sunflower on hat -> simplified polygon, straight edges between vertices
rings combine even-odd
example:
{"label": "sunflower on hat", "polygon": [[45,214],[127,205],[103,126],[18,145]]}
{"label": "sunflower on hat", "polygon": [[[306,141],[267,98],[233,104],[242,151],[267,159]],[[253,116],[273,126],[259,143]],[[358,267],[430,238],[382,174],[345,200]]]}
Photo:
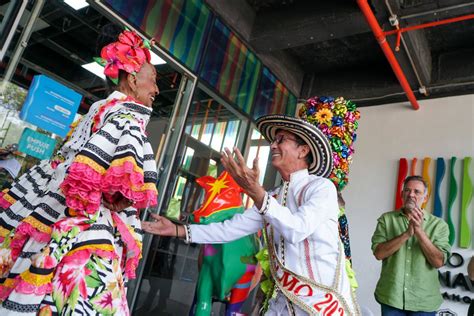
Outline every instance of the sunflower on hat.
{"label": "sunflower on hat", "polygon": [[297,116],[315,125],[318,129],[322,131],[328,139],[332,149],[333,167],[329,176],[340,192],[347,184],[348,180],[349,166],[352,161],[352,157],[354,150],[353,144],[357,136],[356,131],[358,127],[358,121],[360,118],[360,112],[356,109],[356,105],[352,101],[346,100],[342,97],[335,98],[322,96],[320,97],[315,96],[307,100],[300,107]]}

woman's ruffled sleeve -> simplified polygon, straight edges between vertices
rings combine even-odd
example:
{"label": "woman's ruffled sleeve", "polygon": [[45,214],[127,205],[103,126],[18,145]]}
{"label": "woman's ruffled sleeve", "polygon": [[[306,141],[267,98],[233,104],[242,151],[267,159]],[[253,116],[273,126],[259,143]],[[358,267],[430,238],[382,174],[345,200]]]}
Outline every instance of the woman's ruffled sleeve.
{"label": "woman's ruffled sleeve", "polygon": [[151,147],[143,133],[139,123],[132,114],[120,113],[112,116],[103,127],[94,134],[75,158],[68,170],[67,176],[61,185],[61,189],[65,195],[67,206],[75,210],[84,211],[91,214],[97,211],[103,199],[110,203],[114,203],[122,199],[129,199],[137,209],[156,205],[157,194],[156,185],[156,171]]}

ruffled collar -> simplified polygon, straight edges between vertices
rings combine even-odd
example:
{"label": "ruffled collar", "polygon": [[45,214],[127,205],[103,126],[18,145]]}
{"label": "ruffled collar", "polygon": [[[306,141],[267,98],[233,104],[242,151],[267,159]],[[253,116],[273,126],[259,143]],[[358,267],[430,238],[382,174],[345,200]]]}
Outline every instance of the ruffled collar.
{"label": "ruffled collar", "polygon": [[119,91],[114,90],[107,98],[107,101],[112,101],[110,100],[116,99],[123,102],[123,105],[131,109],[135,112],[145,115],[147,115],[151,116],[152,112],[152,108],[144,105],[138,101],[134,98],[127,95]]}

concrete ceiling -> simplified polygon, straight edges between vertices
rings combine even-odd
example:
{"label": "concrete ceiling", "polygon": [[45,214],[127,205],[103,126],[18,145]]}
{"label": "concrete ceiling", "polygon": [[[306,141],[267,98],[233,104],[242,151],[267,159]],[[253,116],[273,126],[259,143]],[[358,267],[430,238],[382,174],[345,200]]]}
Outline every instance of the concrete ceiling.
{"label": "concrete ceiling", "polygon": [[[356,2],[352,0],[315,1],[311,0],[207,0],[208,4],[238,33],[273,71],[298,97],[305,98],[314,95],[342,96],[357,101],[358,106],[367,106],[406,101],[406,96]],[[474,19],[403,33],[399,52],[394,51],[396,36],[387,36],[388,40],[413,92],[418,100],[463,94],[474,94]],[[386,31],[394,29],[388,19],[396,15],[400,28],[462,16],[474,13],[474,2],[465,0],[369,0],[370,5],[381,27]]]}
{"label": "concrete ceiling", "polygon": [[[294,94],[301,98],[317,95],[343,96],[356,101],[359,106],[377,105],[408,100],[401,87],[357,4],[355,0],[336,0],[326,1],[304,0],[206,0],[211,9],[236,31]],[[58,79],[62,78],[84,94],[88,103],[104,96],[103,82],[79,66],[97,56],[96,42],[100,28],[110,21],[90,6],[79,11],[75,11],[60,0],[47,0],[40,15],[41,27],[35,29],[21,59],[14,81],[26,87],[35,73],[47,73]],[[418,100],[429,98],[474,93],[474,19],[465,21],[404,33],[400,51],[395,54]],[[402,27],[451,18],[474,13],[474,0],[368,0],[380,25],[387,31],[393,29],[389,22],[390,11],[396,14]],[[160,93],[156,103],[157,115],[170,115],[180,76],[167,64],[158,66]],[[389,36],[390,46],[394,48],[395,36]],[[0,66],[0,77],[5,68],[5,61]],[[427,95],[419,92],[420,87],[425,87]],[[18,39],[20,32],[16,32],[14,39]],[[0,0],[0,6],[5,4],[6,0]],[[13,48],[12,44],[6,60]]]}

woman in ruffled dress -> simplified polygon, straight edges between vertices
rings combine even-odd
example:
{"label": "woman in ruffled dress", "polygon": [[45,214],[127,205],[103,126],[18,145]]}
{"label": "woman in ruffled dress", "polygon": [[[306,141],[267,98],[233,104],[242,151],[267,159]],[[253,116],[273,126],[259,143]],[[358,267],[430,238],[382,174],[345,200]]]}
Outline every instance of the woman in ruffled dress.
{"label": "woman in ruffled dress", "polygon": [[156,184],[157,176],[154,155],[145,130],[151,114],[153,100],[159,92],[156,82],[156,70],[150,63],[149,42],[142,40],[136,33],[126,30],[119,35],[118,40],[105,46],[96,60],[105,67],[105,74],[115,87],[115,91],[106,98],[93,104],[88,112],[71,130],[58,154],[50,161],[44,161],[19,178],[10,189],[0,193],[0,315],[86,315],[105,314],[130,315],[126,300],[125,285],[129,279],[135,278],[135,271],[141,256],[142,233],[137,210],[156,204],[157,195]]}

